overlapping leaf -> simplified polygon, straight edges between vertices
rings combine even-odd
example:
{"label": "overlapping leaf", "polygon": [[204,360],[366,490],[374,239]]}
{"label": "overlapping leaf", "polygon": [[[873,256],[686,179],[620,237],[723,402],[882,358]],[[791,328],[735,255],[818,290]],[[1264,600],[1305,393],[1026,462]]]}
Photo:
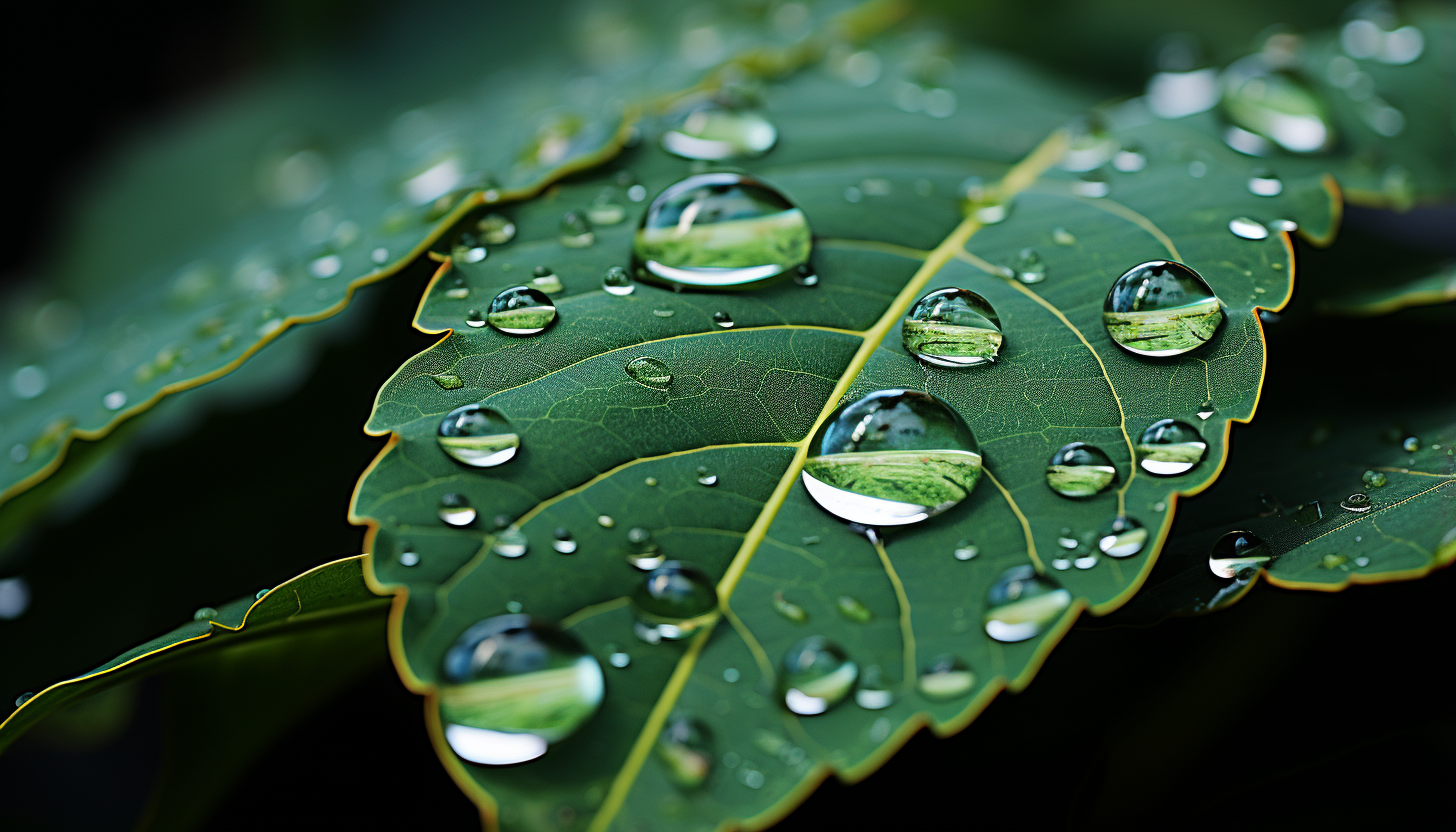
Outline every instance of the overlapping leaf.
{"label": "overlapping leaf", "polygon": [[[613,170],[557,189],[510,212],[520,234],[479,262],[445,264],[419,309],[419,328],[450,335],[406,364],[382,390],[369,429],[397,437],[359,485],[353,513],[372,525],[370,571],[380,587],[396,592],[396,660],[417,690],[434,691],[443,652],[467,625],[514,608],[564,625],[602,659],[621,648],[631,664],[609,670],[603,711],[540,761],[507,770],[468,766],[441,749],[452,775],[510,828],[712,828],[733,817],[759,825],[781,815],[831,770],[853,780],[869,772],[921,724],[948,732],[969,721],[1000,688],[1022,686],[1080,608],[1112,609],[1138,586],[1165,534],[1175,495],[1201,490],[1222,465],[1228,423],[1253,413],[1265,359],[1255,307],[1279,308],[1291,291],[1292,251],[1282,234],[1251,242],[1229,233],[1229,220],[1258,208],[1296,221],[1315,239],[1333,235],[1330,194],[1321,175],[1289,175],[1276,198],[1249,193],[1249,162],[1189,127],[1161,122],[1128,128],[1118,139],[1146,155],[1140,170],[1111,174],[1110,197],[1088,198],[1074,176],[1050,171],[1059,139],[1008,169],[1081,105],[1040,90],[1025,74],[982,57],[961,62],[943,82],[959,102],[953,132],[891,107],[897,75],[858,89],[814,71],[773,86],[765,97],[782,144],[761,161],[738,163],[782,189],[808,216],[816,235],[814,288],[787,281],[742,294],[673,293],[642,284],[627,298],[601,291],[602,272],[627,262],[632,231],[644,206],[619,192],[626,221],[598,229],[593,247],[570,249],[556,241],[556,220],[622,181]],[[976,430],[992,476],[962,506],[874,545],[815,507],[796,482],[804,440],[833,405],[890,386],[923,389],[949,400]],[[1206,349],[1178,361],[1146,361],[1117,351],[1101,326],[1101,304],[1113,279],[1131,265],[1163,257],[1194,265],[1224,301],[1228,320]],[[690,644],[643,645],[634,638],[625,598],[642,578],[621,556],[630,527],[649,528],[668,556],[689,560],[718,578],[723,621]],[[957,373],[920,366],[900,347],[898,323],[909,303],[928,290],[953,284],[985,294],[1000,314],[1008,345],[996,365]],[[879,712],[847,704],[816,718],[793,717],[774,697],[775,664],[791,644],[809,634],[827,635],[892,685],[896,702]],[[1043,636],[1014,645],[991,641],[981,628],[987,588],[1005,568],[1031,562],[1062,581],[1080,601]],[[518,457],[489,471],[459,467],[434,442],[444,413],[477,400],[507,415],[523,439]],[[539,265],[561,276],[557,323],[541,335],[520,339],[462,324],[504,287],[526,280]],[[704,722],[714,737],[718,768],[699,791],[673,789],[650,751],[667,715],[679,710]],[[1208,459],[1190,475],[1167,481],[1140,472],[1131,456],[1134,436],[1167,416],[1198,423],[1210,445]],[[1076,504],[1049,491],[1043,473],[1053,450],[1078,439],[1102,446],[1116,461],[1123,486],[1114,494]],[[1077,537],[1081,550],[1122,509],[1151,529],[1150,545],[1127,561],[1093,557],[1092,569],[1059,569],[1060,538]],[[990,183],[1010,172],[1002,187],[1018,191],[1007,221],[981,229],[957,210],[966,176]],[[618,164],[650,195],[697,168],[658,151],[654,130]],[[975,688],[948,702],[915,692],[918,672],[942,654],[964,659],[978,676]],[[663,360],[674,374],[666,392],[636,384],[622,368],[639,355]],[[450,528],[435,516],[444,493],[462,494],[481,514],[475,528]],[[1047,280],[1030,287],[1006,278],[1003,266],[1029,247],[1045,260]],[[512,522],[528,537],[529,554],[512,560],[490,554],[496,530]],[[557,527],[574,535],[577,553],[560,556],[548,544]],[[838,613],[840,597],[852,597],[871,613],[865,622]],[[776,593],[808,614],[802,622],[776,612]],[[1189,148],[1206,158],[1201,176],[1189,175]],[[698,484],[699,466],[718,476],[714,487]],[[714,326],[715,311],[732,316],[731,331]],[[952,552],[969,544],[980,554],[962,562]],[[838,113],[866,137],[839,129]]]}

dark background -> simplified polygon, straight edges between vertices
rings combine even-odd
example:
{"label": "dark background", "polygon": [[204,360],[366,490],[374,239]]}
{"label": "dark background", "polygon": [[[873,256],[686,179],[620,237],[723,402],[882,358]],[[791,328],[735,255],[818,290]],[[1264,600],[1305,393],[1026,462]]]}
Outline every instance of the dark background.
{"label": "dark background", "polygon": [[[1408,584],[1355,588],[1332,596],[1259,587],[1232,610],[1144,629],[1076,630],[1066,638],[1025,694],[1001,697],[968,729],[945,741],[923,734],[862,785],[826,784],[780,827],[785,830],[916,825],[1180,829],[1421,827],[1450,812],[1442,796],[1456,774],[1456,722],[1449,707],[1448,605],[1456,577],[1448,571]],[[369,291],[313,364],[299,368],[264,401],[210,408],[110,473],[124,488],[73,509],[20,542],[33,559],[33,609],[17,622],[0,622],[0,680],[33,688],[93,665],[186,617],[196,605],[235,597],[290,576],[312,563],[359,551],[361,532],[343,522],[351,485],[382,444],[359,431],[378,386],[403,360],[432,341],[408,328],[426,273],[416,269]],[[44,251],[65,241],[66,208],[117,147],[225,92],[265,67],[330,50],[389,17],[389,6],[316,2],[209,3],[166,18],[125,7],[42,6],[15,20],[2,60],[9,102],[5,215],[8,279],[43,270]],[[478,828],[474,809],[443,773],[423,732],[421,701],[400,686],[380,646],[374,664],[341,694],[291,727],[227,790],[205,829],[402,826],[455,830]],[[126,829],[143,812],[163,749],[163,703],[178,681],[168,672],[116,698],[119,716],[77,739],[34,732],[0,759],[0,826],[16,830]],[[1196,24],[1214,42],[1235,50],[1274,21],[1321,28],[1339,20],[1340,3],[1220,4],[1196,10],[1142,2],[1043,4],[1031,26],[1020,4],[988,3],[968,12],[946,2],[964,36],[1020,52],[1034,60],[1116,90],[1136,89],[1145,75],[1147,47],[1159,33]],[[1274,362],[1261,408],[1337,407],[1353,391],[1303,367],[1280,367],[1276,357],[1350,339],[1351,323],[1289,316],[1267,333]],[[1345,361],[1339,379],[1379,377],[1393,391],[1407,381],[1376,354]],[[184,734],[168,738],[200,766],[229,751]],[[188,553],[199,565],[169,578],[149,566],[160,553]],[[122,598],[151,615],[111,627],[97,613]],[[270,491],[267,523],[231,512],[262,487]],[[334,422],[306,435],[296,430],[298,413],[336,413]],[[283,460],[311,459],[308,477],[277,476]],[[1338,258],[1301,251],[1301,268],[1336,267]],[[1378,324],[1393,329],[1428,320],[1415,311]],[[317,553],[296,565],[275,551]]]}

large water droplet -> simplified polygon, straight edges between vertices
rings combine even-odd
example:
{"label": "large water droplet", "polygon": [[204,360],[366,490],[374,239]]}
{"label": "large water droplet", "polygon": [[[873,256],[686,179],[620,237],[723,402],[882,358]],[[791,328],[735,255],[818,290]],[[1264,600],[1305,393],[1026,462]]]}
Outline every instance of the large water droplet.
{"label": "large water droplet", "polygon": [[464,496],[457,493],[447,493],[441,497],[440,503],[437,513],[440,519],[450,526],[461,527],[469,525],[474,522],[477,516],[476,510],[469,505],[468,501]]}
{"label": "large water droplet", "polygon": [[1259,222],[1246,217],[1237,217],[1230,221],[1228,225],[1230,231],[1235,235],[1243,239],[1254,240],[1263,240],[1268,238],[1269,234],[1268,228]]}
{"label": "large water droplet", "polygon": [[494,467],[514,458],[520,445],[520,438],[506,418],[497,411],[479,404],[468,404],[452,410],[442,421],[438,429],[437,441],[444,452],[458,462],[475,467]]}
{"label": "large water droplet", "polygon": [[529,542],[527,537],[515,524],[510,524],[496,532],[492,544],[492,551],[497,555],[508,558],[517,558],[526,554],[529,547]]}
{"label": "large water droplet", "polygon": [[658,758],[666,770],[668,778],[675,786],[685,789],[696,789],[705,782],[713,768],[712,735],[704,724],[690,717],[678,715],[671,718],[664,726],[655,747]]}
{"label": "large water droplet", "polygon": [[810,444],[801,477],[810,496],[825,510],[850,522],[873,526],[899,525],[923,520],[955,506],[972,491],[982,472],[982,457],[969,426],[949,404],[927,393],[894,389],[874,392],[857,401],[840,406],[819,429]]}
{"label": "large water droplet", "polygon": [[1039,574],[1032,565],[1026,564],[1006,570],[992,585],[988,591],[983,621],[987,634],[998,641],[1009,642],[1023,641],[1040,634],[1059,619],[1072,602],[1071,593],[1049,578]]}
{"label": "large water droplet", "polygon": [[1194,350],[1210,340],[1223,320],[1223,313],[1218,299],[1201,276],[1183,264],[1160,260],[1138,264],[1116,280],[1104,301],[1103,322],[1110,336],[1120,347],[1139,355],[1154,357],[1175,356]]}
{"label": "large water droplet", "polygon": [[505,615],[486,619],[463,632],[445,655],[439,699],[446,740],[457,755],[471,762],[487,765],[513,765],[542,756],[550,745],[571,735],[598,710],[604,695],[604,676],[600,666],[575,637],[523,615]]}
{"label": "large water droplet", "polygon": [[666,364],[658,359],[644,356],[632,359],[624,368],[628,376],[638,383],[655,390],[664,391],[668,389],[672,381],[672,373]]}
{"label": "large water droplet", "polygon": [[715,161],[762,156],[772,148],[777,139],[777,129],[763,114],[751,109],[735,107],[712,100],[703,100],[689,106],[674,116],[670,127],[661,138],[663,148],[674,155],[695,160]]}
{"label": "large water droplet", "polygon": [[858,667],[839,646],[821,636],[810,636],[797,643],[785,654],[782,664],[783,672],[779,684],[779,692],[786,707],[794,713],[807,716],[823,713],[846,699],[853,689],[858,677]]}
{"label": "large water droplet", "polygon": [[492,300],[486,319],[492,327],[506,334],[520,336],[536,335],[545,330],[556,318],[556,306],[546,294],[534,288],[522,285],[505,289]]}
{"label": "large water droplet", "polygon": [[672,285],[711,288],[737,288],[774,278],[809,261],[812,237],[805,215],[770,184],[735,173],[707,173],[691,176],[665,189],[651,202],[634,241],[633,253],[638,275]]}
{"label": "large water droplet", "polygon": [[[1300,77],[1286,70],[1272,68],[1260,56],[1249,56],[1230,65],[1219,78],[1222,94],[1220,103],[1224,114],[1237,128],[1258,138],[1266,140],[1289,152],[1303,154],[1316,153],[1329,149],[1335,143],[1335,130],[1323,101]],[[1247,152],[1255,149],[1247,144],[1235,142],[1235,149]]]}
{"label": "large water droplet", "polygon": [[895,697],[890,684],[885,678],[881,668],[877,665],[872,665],[865,668],[861,676],[859,684],[855,692],[855,701],[859,706],[868,710],[880,710],[893,704]]}
{"label": "large water droplet", "polygon": [[945,654],[937,657],[919,673],[916,685],[918,691],[926,698],[938,701],[944,701],[964,696],[974,687],[976,679],[968,664],[963,660],[953,655]]}
{"label": "large water droplet", "polygon": [[1171,419],[1163,419],[1152,424],[1143,433],[1137,446],[1140,466],[1149,473],[1159,476],[1174,476],[1187,473],[1201,462],[1207,450],[1207,444],[1197,429],[1188,423]]}
{"label": "large water droplet", "polygon": [[1124,558],[1138,554],[1144,547],[1148,538],[1148,532],[1137,519],[1121,515],[1113,518],[1098,536],[1097,547],[1102,553],[1115,558]]}
{"label": "large water droplet", "polygon": [[[649,531],[640,527],[634,527],[627,532],[627,560],[638,569],[645,571],[650,571],[659,567],[665,562],[666,558],[660,546]],[[608,522],[601,525],[608,527],[613,525],[609,517]]]}
{"label": "large water droplet", "polygon": [[1252,532],[1244,531],[1231,531],[1222,536],[1214,543],[1209,556],[1209,568],[1216,575],[1223,578],[1233,578],[1245,570],[1256,568],[1272,560],[1272,552],[1264,541]]}
{"label": "large water droplet", "polygon": [[1100,448],[1081,442],[1074,442],[1060,448],[1049,460],[1046,471],[1046,481],[1055,492],[1065,497],[1082,498],[1093,496],[1110,488],[1119,479],[1116,469],[1110,458]]}
{"label": "large water droplet", "polygon": [[676,561],[667,561],[650,572],[631,597],[632,606],[638,621],[637,630],[644,640],[653,643],[662,640],[679,640],[690,636],[715,619],[718,601],[716,589],[711,579],[695,567]]}
{"label": "large water droplet", "polygon": [[945,288],[931,292],[917,301],[910,309],[902,325],[902,339],[906,351],[930,364],[947,367],[968,367],[995,361],[1004,340],[998,316],[988,301],[977,293],[957,288]]}

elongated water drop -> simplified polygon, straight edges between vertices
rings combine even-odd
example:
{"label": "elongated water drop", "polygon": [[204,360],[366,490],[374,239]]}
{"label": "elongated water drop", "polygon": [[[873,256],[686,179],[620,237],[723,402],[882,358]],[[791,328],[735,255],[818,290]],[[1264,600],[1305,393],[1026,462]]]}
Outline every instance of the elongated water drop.
{"label": "elongated water drop", "polygon": [[779,693],[786,707],[795,714],[806,716],[824,713],[847,698],[853,689],[858,677],[858,667],[839,646],[821,636],[811,636],[798,642],[785,654],[782,664],[782,675],[779,681]]}
{"label": "elongated water drop", "polygon": [[662,391],[669,389],[672,381],[672,374],[666,364],[658,359],[644,356],[632,359],[624,368],[628,376],[636,382],[652,389]]}
{"label": "elongated water drop", "polygon": [[1118,473],[1113,463],[1106,453],[1094,446],[1081,442],[1074,442],[1060,448],[1049,460],[1046,471],[1046,481],[1053,491],[1065,497],[1076,498],[1090,497],[1105,491],[1118,481]]}
{"label": "elongated water drop", "polygon": [[1124,558],[1138,554],[1144,547],[1148,538],[1148,532],[1137,519],[1125,516],[1114,517],[1102,531],[1097,540],[1098,549],[1104,554],[1116,558]]}
{"label": "elongated water drop", "polygon": [[1207,284],[1195,271],[1180,263],[1159,260],[1139,264],[1120,276],[1113,285],[1104,302],[1103,322],[1112,340],[1128,352],[1151,357],[1163,357],[1179,355],[1196,349],[1212,338],[1224,318],[1220,303]]}
{"label": "elongated water drop", "polygon": [[1234,578],[1245,570],[1258,568],[1272,560],[1272,552],[1264,541],[1252,532],[1244,531],[1231,531],[1219,538],[1212,546],[1209,557],[1209,568],[1216,575],[1223,578]]}
{"label": "elongated water drop", "polygon": [[474,522],[477,516],[476,510],[470,506],[467,499],[462,495],[453,492],[442,495],[437,513],[440,519],[448,525],[458,527],[467,526]]}
{"label": "elongated water drop", "polygon": [[942,654],[934,659],[920,672],[916,681],[916,688],[921,695],[928,699],[939,701],[951,700],[966,695],[975,685],[976,677],[967,663],[958,657],[948,654]]}
{"label": "elongated water drop", "polygon": [[543,331],[555,320],[557,312],[554,304],[546,294],[537,289],[523,285],[506,288],[492,300],[486,319],[492,327],[506,334],[518,336],[536,335]]}
{"label": "elongated water drop", "polygon": [[662,135],[661,144],[669,153],[688,159],[714,161],[762,156],[774,146],[778,136],[776,128],[763,114],[757,111],[713,100],[701,100],[688,106],[673,116],[668,130]]}
{"label": "elongated water drop", "polygon": [[612,266],[607,269],[603,278],[603,290],[610,294],[617,296],[624,296],[632,294],[635,288],[635,283],[626,269],[620,266]]}
{"label": "elongated water drop", "polygon": [[963,500],[974,488],[982,472],[982,457],[970,428],[950,405],[928,393],[897,389],[874,392],[857,401],[841,405],[819,429],[810,444],[801,478],[809,494],[823,509],[847,521],[870,526],[898,525],[917,522],[945,511]]}
{"label": "elongated water drop", "polygon": [[1052,241],[1058,245],[1068,246],[1076,245],[1077,239],[1074,234],[1063,228],[1057,227],[1052,232]]}
{"label": "elongated water drop", "polygon": [[1358,514],[1368,512],[1372,507],[1372,501],[1368,495],[1362,492],[1357,492],[1346,497],[1340,504],[1341,508],[1347,511]]}
{"label": "elongated water drop", "polygon": [[786,599],[782,591],[775,591],[772,596],[772,603],[775,611],[787,620],[800,624],[806,622],[809,616],[801,606]]}
{"label": "elongated water drop", "polygon": [[1268,228],[1262,224],[1246,217],[1237,217],[1229,222],[1228,227],[1234,235],[1243,239],[1254,240],[1268,239],[1269,234]]}
{"label": "elongated water drop", "polygon": [[637,619],[637,633],[652,644],[662,640],[679,640],[691,636],[716,618],[718,599],[715,585],[709,577],[694,566],[676,561],[667,561],[651,571],[631,596],[631,604]]}
{"label": "elongated water drop", "polygon": [[[641,527],[634,527],[627,532],[627,560],[638,569],[645,571],[650,571],[662,565],[666,559],[660,546],[649,531]],[[609,527],[613,524],[606,518],[609,522],[601,525]]]}
{"label": "elongated water drop", "polygon": [[668,720],[658,738],[655,748],[658,759],[662,764],[670,781],[679,788],[690,790],[701,787],[713,769],[714,759],[711,734],[704,724],[690,717],[677,714]]}
{"label": "elongated water drop", "polygon": [[193,619],[199,621],[216,619],[220,613],[215,608],[209,607],[201,607],[194,612]]}
{"label": "elongated water drop", "polygon": [[474,467],[494,467],[514,458],[520,446],[520,438],[506,418],[497,411],[479,404],[469,404],[453,409],[441,422],[438,429],[437,443],[445,453],[460,463]]}
{"label": "elongated water drop", "polygon": [[966,538],[957,543],[953,551],[953,557],[959,561],[968,561],[976,558],[979,554],[979,548]]}
{"label": "elongated water drop", "polygon": [[987,300],[976,293],[956,288],[943,288],[925,295],[912,306],[902,324],[902,341],[907,352],[930,364],[947,367],[966,367],[995,362],[1004,340],[998,315]]}
{"label": "elongated water drop", "polygon": [[1248,189],[1254,195],[1270,197],[1279,195],[1283,190],[1283,184],[1278,175],[1265,169],[1261,169],[1254,172],[1248,181]]}
{"label": "elongated water drop", "polygon": [[[1322,152],[1334,145],[1336,136],[1333,124],[1324,103],[1302,78],[1287,70],[1272,68],[1261,56],[1251,56],[1232,63],[1220,76],[1221,96],[1220,104],[1224,114],[1238,129],[1292,153],[1307,154]],[[1243,152],[1261,152],[1257,145],[1244,141],[1232,141],[1234,148]]]}
{"label": "elongated water drop", "polygon": [[546,753],[548,746],[571,735],[597,711],[603,699],[605,682],[601,666],[575,637],[524,615],[503,615],[484,620],[461,633],[445,655],[439,699],[446,740],[457,755],[471,762],[486,765],[510,765],[534,759]]}
{"label": "elongated water drop", "polygon": [[1174,476],[1187,473],[1201,462],[1207,451],[1207,444],[1197,429],[1188,423],[1171,419],[1163,419],[1152,424],[1142,433],[1137,446],[1140,466],[1149,473],[1159,476]]}
{"label": "elongated water drop", "polygon": [[1072,594],[1050,578],[1040,575],[1033,566],[1028,564],[1011,568],[1002,573],[988,590],[983,620],[987,634],[998,641],[1009,642],[1023,641],[1040,634],[1059,619],[1072,602]]}
{"label": "elongated water drop", "polygon": [[812,236],[804,214],[771,185],[747,176],[731,173],[707,173],[691,176],[665,189],[650,203],[633,245],[634,265],[639,276],[678,287],[717,288],[739,288],[769,280],[809,262]]}
{"label": "elongated water drop", "polygon": [[848,620],[858,623],[866,623],[873,619],[873,613],[863,602],[851,596],[840,596],[836,602],[836,607],[841,615]]}

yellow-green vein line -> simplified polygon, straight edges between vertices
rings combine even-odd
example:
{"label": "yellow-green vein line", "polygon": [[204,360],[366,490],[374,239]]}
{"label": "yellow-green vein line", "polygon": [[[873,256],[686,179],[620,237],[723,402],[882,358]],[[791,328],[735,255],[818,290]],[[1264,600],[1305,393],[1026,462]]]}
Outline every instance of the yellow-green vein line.
{"label": "yellow-green vein line", "polygon": [[876,538],[874,547],[894,590],[899,608],[899,623],[902,635],[903,649],[904,680],[906,685],[913,685],[916,677],[916,648],[911,616],[911,605],[903,584],[894,567],[882,542]]}
{"label": "yellow-green vein line", "polygon": [[584,607],[561,620],[558,625],[560,629],[566,630],[587,619],[623,607],[629,603],[629,599],[624,596]]}
{"label": "yellow-green vein line", "polygon": [[987,468],[983,468],[983,474],[1000,492],[1022,527],[1027,545],[1029,556],[1038,570],[1044,572],[1044,566],[1037,555],[1034,539],[1028,519],[1022,511],[1010,493]]}

